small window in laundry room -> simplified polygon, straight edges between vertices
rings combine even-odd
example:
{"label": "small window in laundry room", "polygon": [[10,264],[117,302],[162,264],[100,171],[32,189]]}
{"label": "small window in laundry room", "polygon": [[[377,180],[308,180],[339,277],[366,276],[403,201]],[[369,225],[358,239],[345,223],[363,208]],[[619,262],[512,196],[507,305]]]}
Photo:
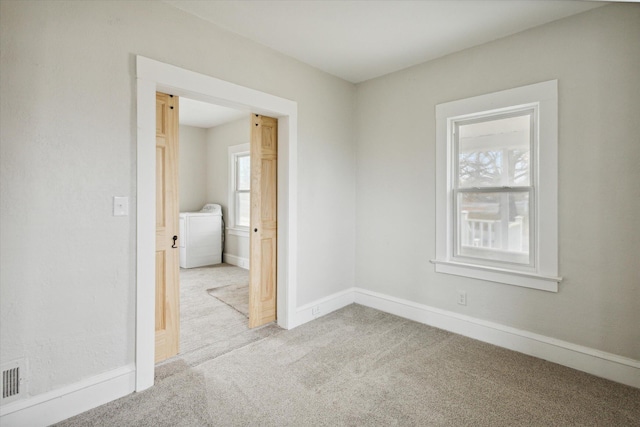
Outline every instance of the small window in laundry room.
{"label": "small window in laundry room", "polygon": [[229,147],[229,225],[230,230],[238,232],[243,234],[247,233],[250,225],[250,189],[251,181],[250,152],[249,144],[241,144]]}

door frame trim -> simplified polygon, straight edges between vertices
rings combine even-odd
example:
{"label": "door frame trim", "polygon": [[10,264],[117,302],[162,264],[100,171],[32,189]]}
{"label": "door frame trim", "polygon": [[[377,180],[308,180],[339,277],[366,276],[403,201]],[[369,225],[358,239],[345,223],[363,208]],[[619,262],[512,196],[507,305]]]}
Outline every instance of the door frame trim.
{"label": "door frame trim", "polygon": [[278,177],[277,310],[278,325],[286,329],[294,326],[296,301],[297,269],[297,103],[293,101],[137,55],[136,60],[137,98],[136,223],[136,321],[135,340],[136,392],[152,387],[154,381],[155,269],[155,119],[155,93],[158,91],[246,111],[278,118],[278,132],[279,150]]}

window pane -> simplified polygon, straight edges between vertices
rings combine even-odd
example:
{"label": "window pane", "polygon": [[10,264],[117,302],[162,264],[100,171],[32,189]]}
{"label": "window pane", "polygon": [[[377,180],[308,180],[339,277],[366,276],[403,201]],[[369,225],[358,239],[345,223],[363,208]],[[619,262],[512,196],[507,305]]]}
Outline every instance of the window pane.
{"label": "window pane", "polygon": [[250,157],[247,153],[247,155],[242,155],[237,157],[237,167],[236,174],[237,172],[236,183],[236,189],[241,191],[250,189]]}
{"label": "window pane", "polygon": [[478,187],[525,186],[530,185],[530,160],[531,134],[530,130],[531,116],[528,111],[525,115],[496,119],[489,118],[485,121],[458,125],[458,184],[459,188]]}
{"label": "window pane", "polygon": [[236,226],[250,227],[250,192],[243,192],[241,193],[237,193],[236,204]]}
{"label": "window pane", "polygon": [[493,260],[526,264],[530,264],[529,235],[529,192],[512,192],[507,191],[491,193],[473,192],[458,193],[457,204],[457,222],[458,226],[457,241],[457,255]]}

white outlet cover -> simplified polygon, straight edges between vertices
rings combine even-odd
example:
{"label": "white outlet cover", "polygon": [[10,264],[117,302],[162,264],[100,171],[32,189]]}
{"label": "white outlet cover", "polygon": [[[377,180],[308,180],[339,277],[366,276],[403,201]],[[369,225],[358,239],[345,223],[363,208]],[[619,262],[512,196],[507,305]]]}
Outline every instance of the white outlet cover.
{"label": "white outlet cover", "polygon": [[467,295],[465,291],[458,291],[458,304],[461,305],[467,305]]}
{"label": "white outlet cover", "polygon": [[113,201],[113,216],[127,216],[129,212],[129,201],[128,197],[114,196]]}

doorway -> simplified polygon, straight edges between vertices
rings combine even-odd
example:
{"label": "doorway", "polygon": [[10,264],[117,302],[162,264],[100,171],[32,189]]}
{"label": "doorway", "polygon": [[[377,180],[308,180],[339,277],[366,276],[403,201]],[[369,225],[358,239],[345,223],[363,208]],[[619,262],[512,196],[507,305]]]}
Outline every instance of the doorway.
{"label": "doorway", "polygon": [[[177,110],[179,118],[178,206],[180,211],[179,244],[180,249],[179,290],[179,349],[173,354],[188,364],[210,359],[276,332],[279,328],[270,326],[263,331],[249,329],[268,323],[276,317],[263,319],[261,307],[250,311],[250,303],[263,305],[262,298],[250,300],[250,231],[251,205],[252,181],[265,193],[264,197],[273,196],[272,205],[276,195],[267,193],[276,186],[276,178],[259,172],[266,159],[252,166],[257,176],[252,180],[251,143],[253,133],[262,128],[253,126],[254,116],[241,111],[186,98],[180,96]],[[261,274],[259,270],[263,267],[261,248],[258,244],[258,262],[251,271],[258,280],[271,279],[270,274]],[[273,160],[277,160],[277,135],[271,135],[273,144]],[[254,153],[258,156],[265,150],[259,145]],[[260,187],[259,182],[268,178],[273,180]],[[269,280],[265,288],[275,284],[275,280]],[[158,350],[156,346],[156,360],[158,361]],[[272,258],[268,252],[265,257]]]}
{"label": "doorway", "polygon": [[137,70],[137,121],[138,125],[136,218],[137,238],[136,343],[136,390],[141,391],[153,385],[154,377],[154,332],[155,315],[154,300],[155,260],[154,254],[155,238],[154,222],[155,208],[155,91],[163,91],[211,103],[277,117],[279,124],[278,136],[281,149],[277,173],[278,179],[278,208],[279,218],[277,254],[277,280],[279,284],[278,303],[278,325],[287,329],[296,325],[295,312],[297,229],[296,203],[297,181],[296,147],[297,143],[297,103],[288,100],[139,56],[136,58]]}

